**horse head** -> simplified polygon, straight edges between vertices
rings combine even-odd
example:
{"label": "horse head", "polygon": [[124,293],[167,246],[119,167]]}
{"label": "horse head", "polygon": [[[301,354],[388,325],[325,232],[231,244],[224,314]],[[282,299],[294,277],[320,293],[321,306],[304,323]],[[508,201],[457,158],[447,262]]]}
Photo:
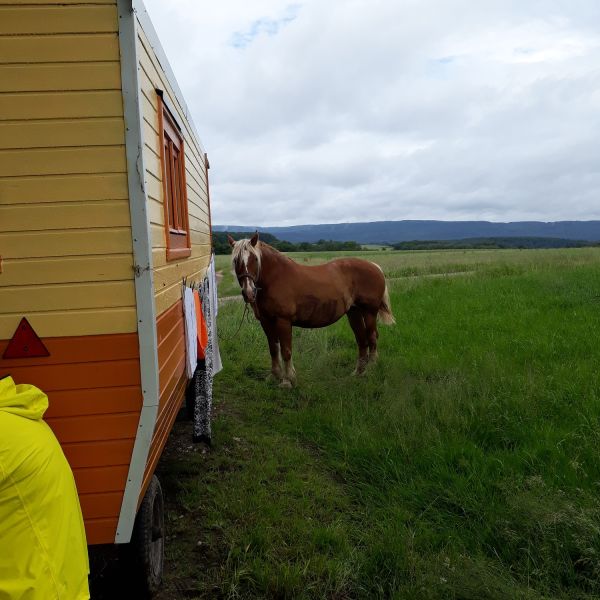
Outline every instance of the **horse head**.
{"label": "horse head", "polygon": [[242,290],[242,294],[246,303],[255,303],[258,289],[257,284],[260,276],[261,266],[261,249],[258,243],[259,239],[258,232],[256,232],[251,239],[244,239],[236,241],[228,234],[228,241],[233,250],[232,253],[232,262],[233,272]]}

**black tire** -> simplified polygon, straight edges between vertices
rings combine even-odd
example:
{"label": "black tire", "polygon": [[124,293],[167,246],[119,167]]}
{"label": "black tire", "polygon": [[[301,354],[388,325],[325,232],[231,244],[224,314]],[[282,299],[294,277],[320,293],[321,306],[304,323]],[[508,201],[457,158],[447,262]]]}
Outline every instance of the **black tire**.
{"label": "black tire", "polygon": [[153,475],[136,517],[130,547],[131,557],[132,575],[135,581],[135,586],[140,598],[151,598],[158,589],[162,581],[164,561],[165,526],[164,517],[164,504],[161,486],[157,476]]}

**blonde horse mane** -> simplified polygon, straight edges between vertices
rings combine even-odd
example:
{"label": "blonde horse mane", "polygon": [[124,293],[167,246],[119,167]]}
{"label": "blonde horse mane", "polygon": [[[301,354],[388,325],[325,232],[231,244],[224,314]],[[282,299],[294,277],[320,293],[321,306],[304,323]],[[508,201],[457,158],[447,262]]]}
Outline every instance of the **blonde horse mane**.
{"label": "blonde horse mane", "polygon": [[246,238],[236,241],[232,251],[232,267],[235,276],[235,266],[240,260],[247,269],[249,255],[254,255],[257,261],[257,278],[260,274],[262,261],[262,255],[259,240],[254,247],[251,243],[251,240]]}

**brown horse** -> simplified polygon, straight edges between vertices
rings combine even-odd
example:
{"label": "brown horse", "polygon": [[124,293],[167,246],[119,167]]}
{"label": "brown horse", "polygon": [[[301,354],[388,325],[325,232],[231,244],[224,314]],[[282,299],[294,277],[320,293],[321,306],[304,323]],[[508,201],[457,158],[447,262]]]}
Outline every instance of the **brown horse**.
{"label": "brown horse", "polygon": [[358,359],[354,373],[360,375],[364,373],[367,363],[377,359],[377,316],[385,324],[396,323],[391,310],[387,285],[381,268],[374,263],[359,258],[347,258],[337,259],[318,266],[306,266],[298,264],[271,246],[259,240],[256,232],[252,238],[236,241],[228,235],[229,242],[232,247],[232,266],[241,288],[245,302],[250,304],[267,337],[272,361],[272,375],[279,380],[282,387],[290,387],[297,377],[292,362],[292,326],[307,328],[318,328],[332,324],[346,314],[354,333],[358,347]]}

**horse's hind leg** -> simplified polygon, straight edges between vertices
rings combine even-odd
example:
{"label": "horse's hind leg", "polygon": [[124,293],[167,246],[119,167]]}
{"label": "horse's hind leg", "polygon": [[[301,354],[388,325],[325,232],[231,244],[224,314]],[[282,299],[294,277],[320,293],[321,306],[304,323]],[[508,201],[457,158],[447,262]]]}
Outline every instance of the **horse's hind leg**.
{"label": "horse's hind leg", "polygon": [[281,350],[281,354],[283,361],[283,372],[280,387],[292,387],[292,385],[296,380],[296,372],[292,360],[292,327],[291,322],[284,319],[277,319],[277,331]]}
{"label": "horse's hind leg", "polygon": [[373,311],[365,310],[363,313],[369,350],[368,362],[374,362],[378,359],[377,342],[378,338],[377,321],[377,311]]}
{"label": "horse's hind leg", "polygon": [[363,375],[368,359],[368,343],[367,332],[362,311],[353,305],[347,313],[347,316],[355,336],[359,353],[355,370],[352,374],[356,375]]}

